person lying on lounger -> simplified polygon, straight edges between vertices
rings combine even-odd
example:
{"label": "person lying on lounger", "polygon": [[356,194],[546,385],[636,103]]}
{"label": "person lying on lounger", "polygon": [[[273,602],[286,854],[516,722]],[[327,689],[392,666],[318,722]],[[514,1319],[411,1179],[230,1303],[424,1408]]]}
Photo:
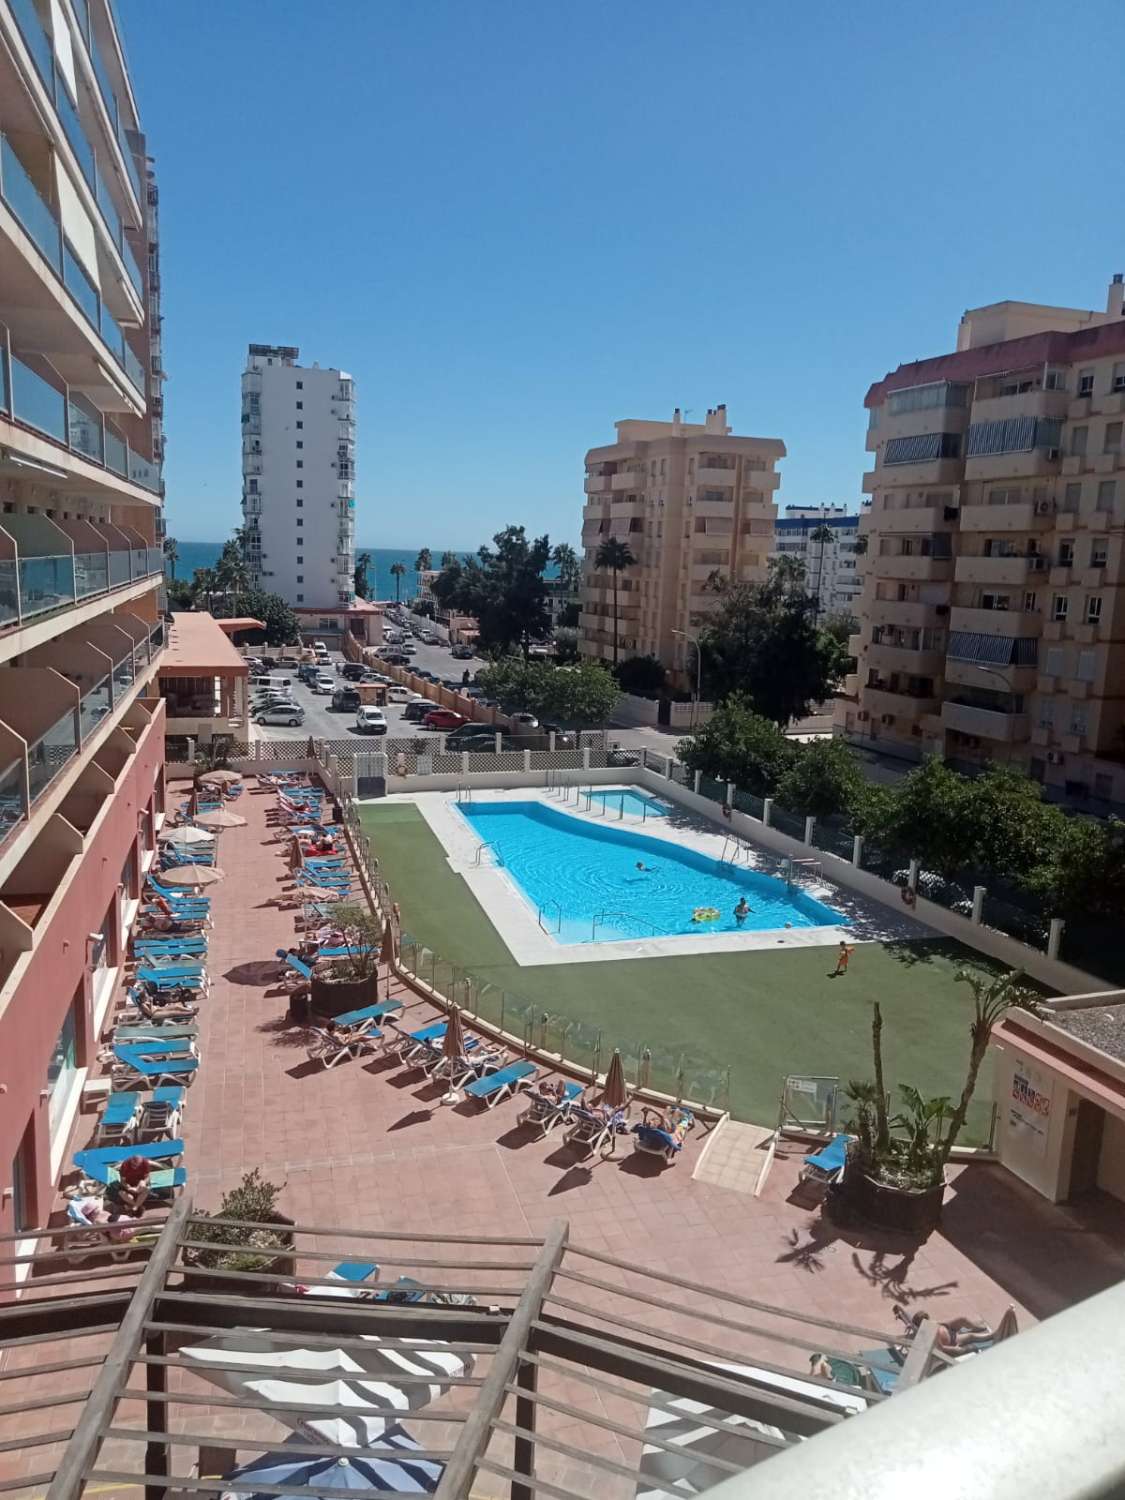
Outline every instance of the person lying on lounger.
{"label": "person lying on lounger", "polygon": [[[964,1317],[959,1317],[946,1320],[937,1324],[936,1346],[940,1349],[951,1352],[967,1349],[994,1338],[994,1329],[983,1320]],[[912,1333],[917,1333],[929,1316],[924,1310],[910,1315],[897,1303],[892,1310]]]}

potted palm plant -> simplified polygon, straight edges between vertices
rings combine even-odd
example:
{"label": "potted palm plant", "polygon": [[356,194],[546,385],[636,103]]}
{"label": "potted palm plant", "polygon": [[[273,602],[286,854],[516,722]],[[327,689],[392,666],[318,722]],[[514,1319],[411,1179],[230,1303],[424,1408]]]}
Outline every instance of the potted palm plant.
{"label": "potted palm plant", "polygon": [[966,1077],[955,1105],[949,1096],[927,1098],[910,1085],[898,1085],[904,1109],[893,1115],[888,1114],[888,1097],[883,1078],[881,1008],[875,1002],[872,1021],[873,1081],[851,1081],[845,1092],[854,1109],[848,1128],[855,1138],[849,1149],[847,1167],[833,1199],[839,1207],[875,1225],[917,1235],[927,1235],[940,1222],[948,1160],[963,1128],[995,1025],[1011,1007],[1032,1008],[1035,997],[1021,985],[1022,974],[1015,971],[996,977],[962,969],[955,978],[973,991],[974,1012],[970,1027],[970,1048]]}
{"label": "potted palm plant", "polygon": [[195,1214],[190,1238],[205,1245],[187,1248],[182,1252],[185,1265],[197,1271],[208,1270],[214,1274],[191,1276],[191,1289],[246,1294],[249,1290],[271,1291],[268,1283],[251,1283],[223,1273],[252,1272],[262,1275],[293,1276],[295,1269],[293,1221],[279,1212],[276,1203],[282,1187],[264,1179],[257,1167],[244,1175],[240,1184],[225,1194],[215,1215],[200,1211]]}
{"label": "potted palm plant", "polygon": [[310,1008],[318,1017],[329,1018],[376,1003],[378,999],[377,981],[382,927],[367,907],[356,904],[344,904],[334,909],[332,922],[344,932],[343,955],[314,971],[310,992]]}

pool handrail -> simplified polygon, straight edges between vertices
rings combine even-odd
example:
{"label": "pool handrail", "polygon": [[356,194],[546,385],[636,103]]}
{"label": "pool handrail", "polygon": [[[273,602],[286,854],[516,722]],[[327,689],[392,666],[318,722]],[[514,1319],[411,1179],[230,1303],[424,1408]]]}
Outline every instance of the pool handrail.
{"label": "pool handrail", "polygon": [[491,850],[496,867],[504,867],[504,861],[502,853],[494,842],[486,841],[481,841],[478,845],[473,862],[475,867],[480,867],[483,863],[483,857],[485,850]]}
{"label": "pool handrail", "polygon": [[561,925],[563,918],[563,913],[560,902],[554,898],[548,898],[538,907],[537,918],[538,925],[544,932],[549,934],[549,929],[544,925],[543,918],[544,912],[550,907],[554,907],[558,914],[558,921],[554,930],[556,934],[561,932]]}
{"label": "pool handrail", "polygon": [[[591,942],[596,941],[596,934],[599,923],[603,923],[611,918],[622,918],[628,922],[639,922],[645,924],[650,929],[653,936],[658,937],[665,936],[657,926],[648,919],[635,914],[621,910],[609,909],[602,909],[592,918]],[[624,942],[629,939],[619,939]]]}

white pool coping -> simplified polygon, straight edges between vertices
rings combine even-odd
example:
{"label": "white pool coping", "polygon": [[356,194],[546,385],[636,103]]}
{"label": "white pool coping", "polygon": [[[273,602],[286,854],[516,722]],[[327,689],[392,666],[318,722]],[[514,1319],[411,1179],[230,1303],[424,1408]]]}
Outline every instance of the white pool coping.
{"label": "white pool coping", "polygon": [[[451,868],[463,877],[517,964],[525,966],[802,948],[835,948],[843,940],[850,944],[933,935],[923,924],[824,879],[802,880],[801,890],[850,919],[847,923],[810,927],[689,934],[626,940],[567,944],[540,928],[537,911],[509,873],[479,854],[484,843],[457,809],[457,792],[400,792],[379,800],[381,804],[414,804],[445,850]],[[683,809],[674,806],[674,820],[626,814],[623,818],[586,811],[575,802],[574,789],[473,789],[473,802],[539,802],[580,822],[603,823],[608,819],[627,829],[719,860],[727,840],[725,833]],[[755,845],[746,864],[763,874],[776,875],[783,859]],[[635,787],[598,787],[605,791],[638,791]]]}

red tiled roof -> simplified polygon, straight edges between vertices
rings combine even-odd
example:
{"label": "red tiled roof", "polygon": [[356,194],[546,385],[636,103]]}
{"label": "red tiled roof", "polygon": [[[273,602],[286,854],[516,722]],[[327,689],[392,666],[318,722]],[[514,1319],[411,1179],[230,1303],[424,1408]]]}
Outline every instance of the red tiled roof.
{"label": "red tiled roof", "polygon": [[1125,352],[1125,319],[1069,332],[1046,332],[943,355],[902,365],[871,386],[865,398],[865,407],[879,405],[891,391],[944,380],[965,381],[1046,363],[1063,364]]}

